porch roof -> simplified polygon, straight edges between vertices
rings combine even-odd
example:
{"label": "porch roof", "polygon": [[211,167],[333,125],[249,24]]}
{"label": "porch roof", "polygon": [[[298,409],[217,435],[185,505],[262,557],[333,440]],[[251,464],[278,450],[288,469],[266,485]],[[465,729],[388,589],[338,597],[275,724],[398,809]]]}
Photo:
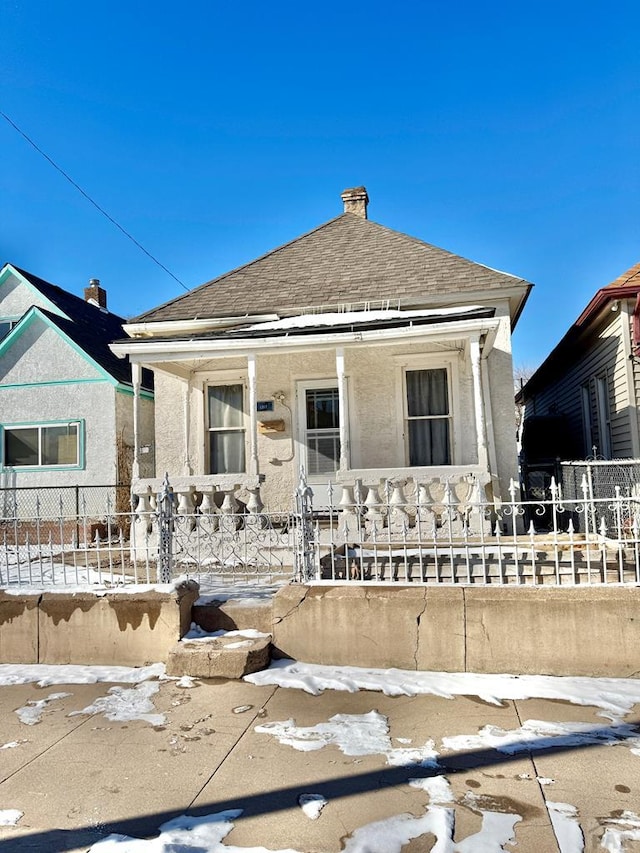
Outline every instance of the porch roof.
{"label": "porch roof", "polygon": [[[153,342],[203,341],[223,341],[227,340],[305,337],[326,333],[338,334],[358,331],[409,328],[495,317],[495,308],[479,306],[462,306],[452,309],[413,311],[365,311],[331,314],[300,315],[279,320],[255,323],[224,329],[216,329],[193,334],[153,335]],[[137,339],[116,342],[131,346]]]}

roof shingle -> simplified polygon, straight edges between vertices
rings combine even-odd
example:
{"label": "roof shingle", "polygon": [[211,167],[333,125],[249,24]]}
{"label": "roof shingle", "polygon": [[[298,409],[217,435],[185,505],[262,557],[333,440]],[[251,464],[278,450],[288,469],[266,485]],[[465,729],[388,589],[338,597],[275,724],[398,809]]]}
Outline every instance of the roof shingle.
{"label": "roof shingle", "polygon": [[349,213],[344,213],[300,237],[167,303],[142,314],[133,321],[164,321],[202,319],[279,311],[285,312],[313,306],[317,307],[378,300],[419,299],[435,302],[439,296],[476,291],[494,291],[521,285],[529,286],[525,280],[473,262],[410,236]]}

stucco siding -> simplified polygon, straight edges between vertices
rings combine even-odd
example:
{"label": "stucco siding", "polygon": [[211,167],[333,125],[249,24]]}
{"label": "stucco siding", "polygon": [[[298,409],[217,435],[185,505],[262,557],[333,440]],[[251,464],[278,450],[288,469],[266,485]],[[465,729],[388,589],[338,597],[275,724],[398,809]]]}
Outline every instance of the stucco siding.
{"label": "stucco siding", "polygon": [[28,286],[19,278],[10,272],[0,284],[0,318],[9,318],[16,319],[22,316],[30,307],[35,306],[48,310],[54,313],[59,313],[57,309],[35,290]]}
{"label": "stucco siding", "polygon": [[[129,484],[131,480],[131,470],[134,452],[134,439],[133,394],[119,389],[115,396],[116,414],[116,428],[119,476],[117,481]],[[154,401],[141,396],[138,407],[138,430],[139,450],[146,447],[148,452],[141,452],[139,456],[140,477],[151,477],[155,475],[154,454],[155,437],[154,432]]]}
{"label": "stucco siding", "polygon": [[[403,369],[418,369],[445,365],[450,368],[451,392],[453,464],[474,466],[478,461],[472,374],[467,343],[461,339],[427,346],[423,343],[344,348],[351,468],[387,468],[408,466],[403,433]],[[298,399],[301,383],[319,380],[337,380],[335,348],[305,353],[259,355],[256,360],[257,400],[271,401],[276,392],[284,393],[284,402],[274,401],[274,411],[259,413],[258,420],[284,420],[284,431],[258,433],[257,445],[260,473],[266,476],[261,495],[268,507],[275,509],[289,508],[301,460],[301,426],[303,403]],[[203,393],[207,383],[247,380],[246,360],[217,360],[207,361],[206,370],[193,372],[189,382],[156,370],[156,471],[159,477],[166,470],[171,475],[206,474],[205,398]],[[499,450],[500,478],[503,483],[516,473],[515,430],[508,320],[506,317],[496,342],[496,356],[489,361],[490,383],[500,382],[501,387],[491,394],[490,407],[498,445],[507,444]]]}
{"label": "stucco siding", "polygon": [[18,423],[40,423],[79,420],[84,421],[84,453],[83,466],[78,469],[21,470],[17,468],[3,471],[0,475],[3,485],[20,486],[42,486],[100,484],[108,485],[115,482],[116,469],[115,454],[115,388],[105,381],[101,383],[38,386],[29,388],[0,388],[0,406],[3,424]]}
{"label": "stucco siding", "polygon": [[103,379],[103,373],[99,370],[62,338],[58,332],[50,327],[43,321],[36,318],[0,357],[0,381],[1,385],[86,379]]}

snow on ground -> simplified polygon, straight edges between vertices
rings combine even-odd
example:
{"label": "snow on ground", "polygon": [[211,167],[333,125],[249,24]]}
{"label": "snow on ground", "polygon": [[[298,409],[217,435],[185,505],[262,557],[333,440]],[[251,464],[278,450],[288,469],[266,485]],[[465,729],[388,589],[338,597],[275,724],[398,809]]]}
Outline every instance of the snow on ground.
{"label": "snow on ground", "polygon": [[605,820],[605,832],[602,838],[601,845],[608,853],[622,853],[626,849],[623,843],[626,840],[635,841],[640,840],[640,817],[635,813],[628,811],[624,811],[620,816]]}
{"label": "snow on ground", "polygon": [[51,702],[57,701],[71,696],[73,694],[66,692],[53,693],[46,697],[40,700],[31,700],[24,706],[15,711],[22,723],[28,725],[35,725],[41,722],[42,714]]}
{"label": "snow on ground", "polygon": [[640,737],[635,726],[624,724],[594,728],[592,723],[564,723],[533,720],[526,720],[520,728],[512,730],[504,730],[488,724],[476,735],[461,735],[443,738],[442,745],[447,750],[458,751],[491,748],[506,754],[513,754],[564,746],[573,747],[602,744],[611,745],[624,742],[633,754],[640,755]]}
{"label": "snow on ground", "polygon": [[580,853],[584,848],[584,837],[578,821],[577,809],[570,804],[553,802],[548,801],[546,804],[557,841],[559,845],[560,853]]}
{"label": "snow on ground", "polygon": [[154,726],[162,725],[167,721],[164,714],[153,713],[154,707],[151,697],[159,691],[159,684],[147,681],[138,684],[132,688],[126,688],[115,686],[110,688],[107,696],[97,698],[93,703],[82,710],[72,712],[67,716],[101,714],[111,721],[127,722],[139,719],[147,722]]}
{"label": "snow on ground", "polygon": [[322,810],[327,802],[326,798],[320,794],[308,793],[303,793],[298,798],[298,802],[304,814],[311,820],[317,820],[320,816]]}
{"label": "snow on ground", "polygon": [[[586,723],[558,723],[529,720],[513,731],[487,725],[476,734],[463,734],[442,738],[444,751],[492,748],[509,754],[556,745],[578,746],[588,744],[614,745],[622,743],[640,755],[640,738],[634,728],[621,720],[640,699],[640,680],[566,677],[457,674],[319,666],[286,660],[275,662],[269,670],[246,677],[249,682],[302,689],[315,695],[325,690],[375,690],[398,696],[431,694],[447,698],[463,695],[477,696],[497,706],[508,699],[549,698],[597,708],[615,724],[599,727]],[[456,802],[446,777],[438,776],[425,779],[411,779],[408,785],[423,790],[429,799],[423,815],[401,814],[357,828],[344,842],[344,853],[398,853],[412,839],[430,832],[436,839],[433,849],[443,853],[500,853],[510,848],[521,815],[488,810],[471,790],[458,802],[481,816],[481,829],[472,836],[454,842]],[[153,725],[163,723],[164,715],[154,713],[152,699],[166,675],[163,663],[140,668],[89,666],[0,665],[0,686],[33,683],[40,685],[115,682],[108,694],[75,714],[103,714],[111,720],[145,719]],[[434,742],[413,746],[408,738],[390,738],[387,718],[374,710],[362,715],[337,714],[316,726],[298,727],[293,719],[257,724],[255,731],[277,737],[283,744],[306,752],[332,744],[349,756],[380,754],[392,765],[438,767]],[[158,837],[149,840],[112,836],[92,846],[93,853],[190,853],[205,849],[214,853],[272,853],[263,847],[241,848],[223,843],[242,811],[236,810],[196,818],[183,816],[160,827]],[[547,803],[561,853],[583,853],[584,841],[575,807],[568,803]],[[628,842],[640,840],[640,817],[629,810],[603,821],[602,849],[611,853],[623,853]],[[37,722],[50,703],[71,694],[53,693],[43,699],[28,703],[16,712],[27,725]],[[308,818],[322,821],[323,810],[332,808],[321,795],[311,793],[299,796],[299,805]],[[15,809],[0,810],[0,822],[16,822],[23,815]],[[193,680],[171,679],[176,686],[193,687]],[[539,778],[540,785],[552,784],[553,779]],[[1,749],[16,747],[18,741],[2,745]]]}
{"label": "snow on ground", "polygon": [[13,826],[17,824],[19,820],[23,817],[24,813],[16,809],[4,809],[0,811],[0,826]]}
{"label": "snow on ground", "polygon": [[599,708],[598,714],[617,723],[640,701],[640,679],[574,677],[430,672],[398,670],[324,666],[283,659],[274,661],[268,669],[244,677],[246,681],[262,686],[269,685],[300,689],[315,695],[329,689],[353,692],[360,690],[378,691],[390,696],[429,694],[451,699],[455,696],[476,696],[490,704],[501,705],[503,700],[523,700],[531,698],[542,698],[568,701],[574,704]]}
{"label": "snow on ground", "polygon": [[296,727],[294,720],[269,722],[255,727],[255,732],[273,735],[283,744],[300,751],[312,751],[320,749],[331,744],[337,746],[345,755],[354,756],[381,754],[386,756],[387,763],[394,766],[402,766],[413,764],[425,767],[438,767],[433,740],[428,740],[423,747],[413,748],[394,748],[391,742],[387,717],[373,710],[366,714],[336,714],[327,722],[308,727]]}
{"label": "snow on ground", "polygon": [[144,667],[69,665],[23,664],[0,664],[0,686],[35,683],[40,687],[45,687],[58,684],[89,684],[103,682],[134,684],[165,676],[165,663],[156,663]]}
{"label": "snow on ground", "polygon": [[[207,632],[195,623],[191,623],[189,631],[182,637],[181,642],[208,642],[224,636],[226,638],[237,637],[240,641],[245,640],[266,639],[272,636],[270,633],[264,633],[257,630],[249,628],[231,631],[219,630],[212,632]],[[227,648],[234,647],[227,644]],[[242,643],[243,646],[249,643]]]}

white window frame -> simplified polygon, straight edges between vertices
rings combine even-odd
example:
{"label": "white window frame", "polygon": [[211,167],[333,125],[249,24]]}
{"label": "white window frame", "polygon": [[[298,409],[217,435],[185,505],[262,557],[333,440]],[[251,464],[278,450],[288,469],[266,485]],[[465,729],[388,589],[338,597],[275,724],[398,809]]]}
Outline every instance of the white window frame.
{"label": "white window frame", "polygon": [[[84,440],[85,428],[83,419],[71,419],[60,421],[33,422],[10,424],[4,424],[0,427],[1,437],[2,470],[20,471],[77,470],[84,468]],[[76,463],[66,462],[57,464],[55,463],[42,463],[43,447],[43,430],[50,428],[76,426]],[[34,430],[38,430],[38,463],[29,465],[15,464],[8,462],[6,458],[6,435],[8,431],[15,432],[22,430]]]}
{"label": "white window frame", "polygon": [[242,399],[243,410],[242,415],[242,426],[230,428],[235,431],[244,433],[244,471],[232,472],[218,472],[220,476],[232,474],[246,475],[249,457],[248,439],[250,426],[248,406],[248,382],[246,373],[224,371],[219,374],[212,374],[203,379],[203,395],[204,439],[203,443],[204,469],[209,477],[217,474],[211,473],[210,444],[210,435],[212,431],[221,432],[229,428],[211,428],[209,422],[209,389],[215,387],[241,385],[243,394]]}
{"label": "white window frame", "polygon": [[406,371],[446,369],[447,373],[450,431],[449,435],[450,449],[450,462],[445,466],[418,466],[422,467],[448,467],[460,464],[458,460],[461,443],[461,429],[459,381],[459,362],[460,354],[456,351],[441,353],[398,356],[396,380],[396,401],[398,441],[398,457],[397,465],[407,468],[414,467],[409,464],[409,437],[406,425],[408,421],[408,406],[406,382]]}

